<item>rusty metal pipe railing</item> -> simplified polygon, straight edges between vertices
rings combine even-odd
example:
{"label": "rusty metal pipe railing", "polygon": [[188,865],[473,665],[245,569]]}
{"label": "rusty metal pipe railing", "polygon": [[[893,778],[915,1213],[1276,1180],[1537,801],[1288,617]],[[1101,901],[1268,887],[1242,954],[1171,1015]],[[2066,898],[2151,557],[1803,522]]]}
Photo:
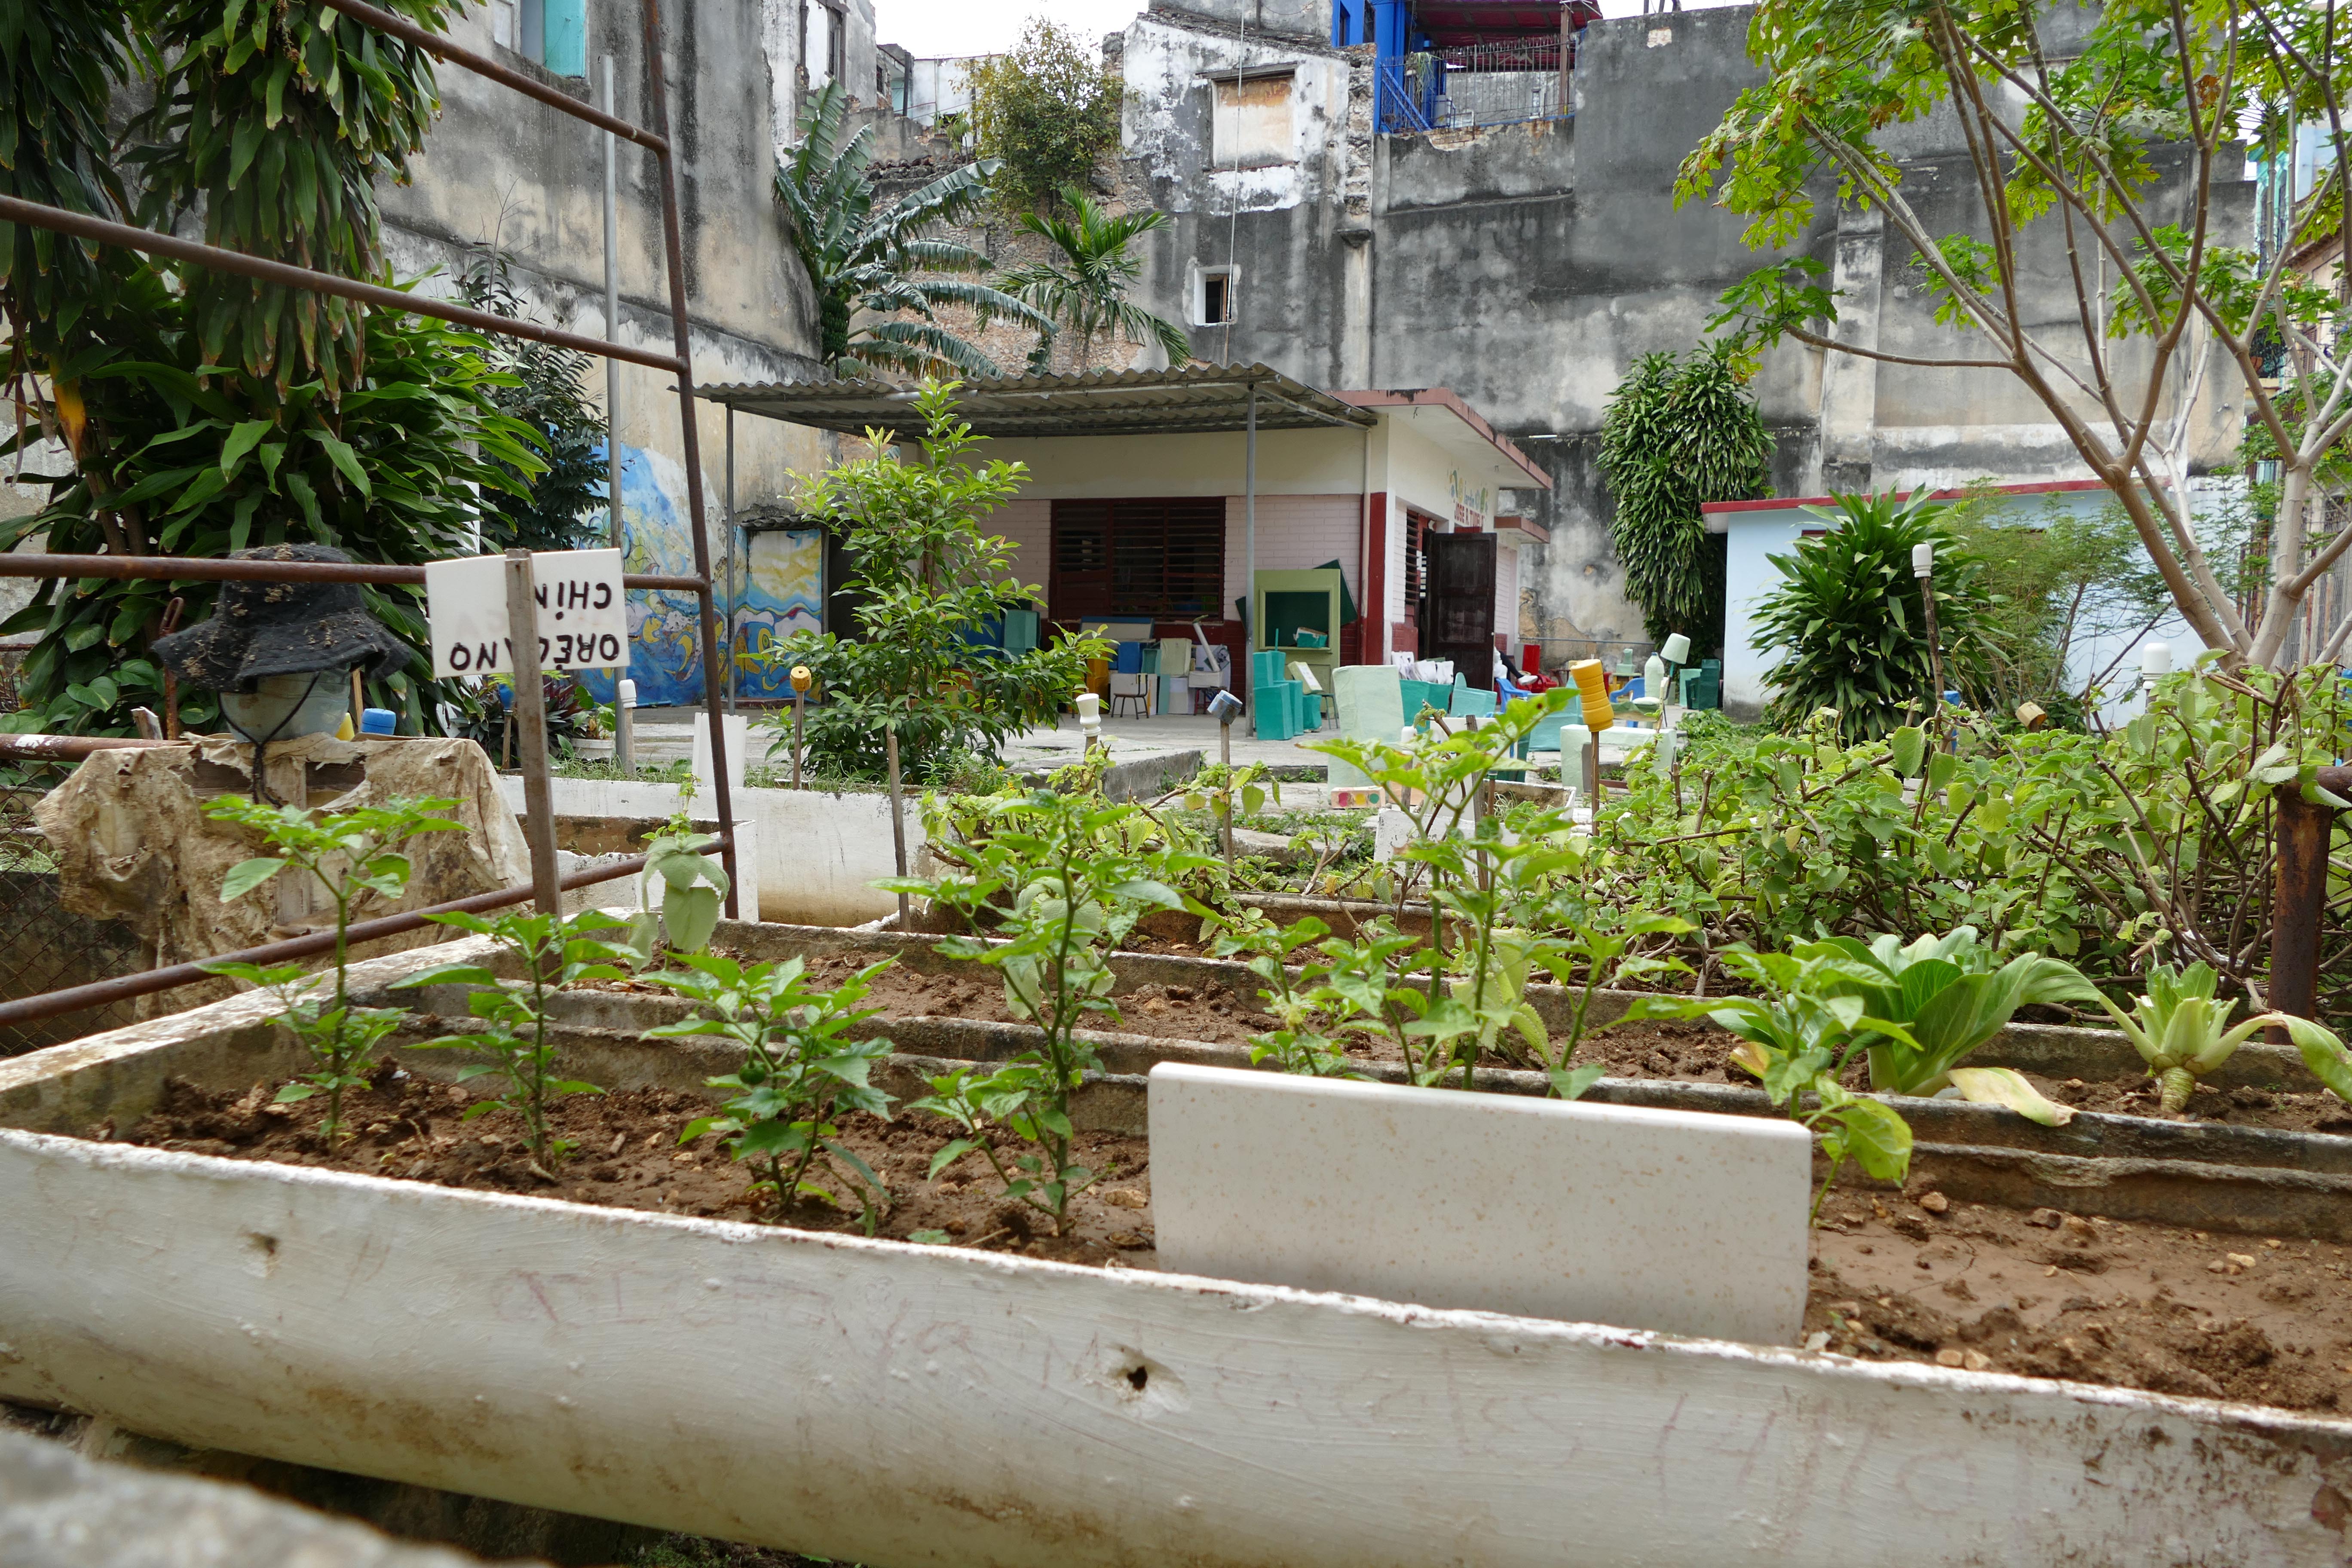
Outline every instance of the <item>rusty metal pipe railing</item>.
{"label": "rusty metal pipe railing", "polygon": [[440,59],[509,88],[659,154],[667,154],[667,139],[571,97],[559,89],[513,70],[396,16],[359,0],[325,0],[326,5],[355,20],[422,48]]}
{"label": "rusty metal pipe railing", "polygon": [[[2270,1008],[2301,1017],[2316,1018],[2322,924],[2327,899],[2330,844],[2338,814],[2337,808],[2304,800],[2300,790],[2289,787],[2276,791],[2275,872],[2269,994]],[[2341,797],[2352,798],[2352,766],[2318,769],[2317,786]],[[2273,1038],[2285,1044],[2284,1031],[2272,1030]]]}
{"label": "rusty metal pipe railing", "polygon": [[[268,965],[333,952],[336,933],[330,931],[223,954],[209,959],[150,970],[0,1004],[0,1026],[20,1025],[216,978],[207,965],[235,962]],[[531,900],[535,887],[526,883],[352,925],[343,934],[347,947],[422,929],[436,913],[480,913]],[[646,867],[646,858],[639,856],[613,865],[573,872],[560,880],[563,891],[640,874]],[[732,849],[731,834],[705,848],[706,855]]]}
{"label": "rusty metal pipe railing", "polygon": [[432,317],[481,331],[529,339],[684,375],[687,370],[680,357],[620,344],[342,277],[0,195],[0,222],[13,222],[144,253],[165,256],[269,283],[345,298],[383,308]]}
{"label": "rusty metal pipe railing", "polygon": [[[422,585],[426,579],[424,566],[377,563],[220,559],[154,556],[24,553],[0,553],[0,577],[143,579],[173,581],[303,581],[350,582],[391,585]],[[624,587],[633,589],[698,591],[706,585],[703,578],[688,574],[624,574]]]}

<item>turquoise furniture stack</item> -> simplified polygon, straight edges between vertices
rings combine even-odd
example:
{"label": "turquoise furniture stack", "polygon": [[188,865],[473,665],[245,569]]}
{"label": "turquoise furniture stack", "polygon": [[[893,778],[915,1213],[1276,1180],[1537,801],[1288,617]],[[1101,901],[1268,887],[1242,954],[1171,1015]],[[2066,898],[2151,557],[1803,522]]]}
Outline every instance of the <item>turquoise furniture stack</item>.
{"label": "turquoise furniture stack", "polygon": [[1450,713],[1453,688],[1444,683],[1401,679],[1400,684],[1404,721],[1418,726],[1423,707],[1426,704],[1440,713]]}
{"label": "turquoise furniture stack", "polygon": [[1261,740],[1290,740],[1303,731],[1301,698],[1304,692],[1300,683],[1285,678],[1285,654],[1280,648],[1257,651],[1251,654],[1251,713],[1255,735]]}

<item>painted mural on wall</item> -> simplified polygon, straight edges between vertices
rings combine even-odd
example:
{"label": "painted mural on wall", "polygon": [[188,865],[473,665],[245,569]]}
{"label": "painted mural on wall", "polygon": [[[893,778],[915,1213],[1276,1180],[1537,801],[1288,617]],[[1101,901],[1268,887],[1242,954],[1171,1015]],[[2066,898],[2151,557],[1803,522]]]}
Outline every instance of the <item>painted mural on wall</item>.
{"label": "painted mural on wall", "polygon": [[[663,454],[624,445],[622,489],[625,571],[635,574],[691,574],[695,569],[683,466]],[[690,591],[634,590],[628,594],[631,649],[628,676],[635,684],[640,707],[682,705],[701,702],[705,689],[695,630],[697,598]],[[615,676],[592,671],[581,681],[600,702],[613,700]]]}
{"label": "painted mural on wall", "polygon": [[800,632],[823,630],[824,535],[815,530],[772,530],[751,533],[745,554],[746,568],[736,621],[737,695],[745,699],[790,699],[789,667],[767,658],[769,649]]}

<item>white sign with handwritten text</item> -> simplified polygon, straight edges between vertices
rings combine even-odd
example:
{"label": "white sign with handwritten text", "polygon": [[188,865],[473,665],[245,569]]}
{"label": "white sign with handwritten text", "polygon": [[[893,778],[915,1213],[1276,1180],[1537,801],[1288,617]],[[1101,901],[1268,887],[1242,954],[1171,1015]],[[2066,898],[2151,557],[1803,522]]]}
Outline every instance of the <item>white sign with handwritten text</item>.
{"label": "white sign with handwritten text", "polygon": [[[612,549],[533,553],[532,562],[541,669],[552,673],[627,666],[629,640],[621,552]],[[438,678],[510,673],[513,668],[508,616],[506,557],[488,556],[427,563],[425,572],[435,677]]]}

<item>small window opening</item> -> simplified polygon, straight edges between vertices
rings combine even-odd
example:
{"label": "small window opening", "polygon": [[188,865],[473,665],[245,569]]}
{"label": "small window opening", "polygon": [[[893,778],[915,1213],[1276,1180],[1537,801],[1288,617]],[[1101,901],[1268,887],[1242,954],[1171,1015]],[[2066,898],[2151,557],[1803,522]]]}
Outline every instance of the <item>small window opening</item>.
{"label": "small window opening", "polygon": [[1234,320],[1233,278],[1228,271],[1204,271],[1202,279],[1200,321],[1202,324],[1213,325],[1227,323]]}

